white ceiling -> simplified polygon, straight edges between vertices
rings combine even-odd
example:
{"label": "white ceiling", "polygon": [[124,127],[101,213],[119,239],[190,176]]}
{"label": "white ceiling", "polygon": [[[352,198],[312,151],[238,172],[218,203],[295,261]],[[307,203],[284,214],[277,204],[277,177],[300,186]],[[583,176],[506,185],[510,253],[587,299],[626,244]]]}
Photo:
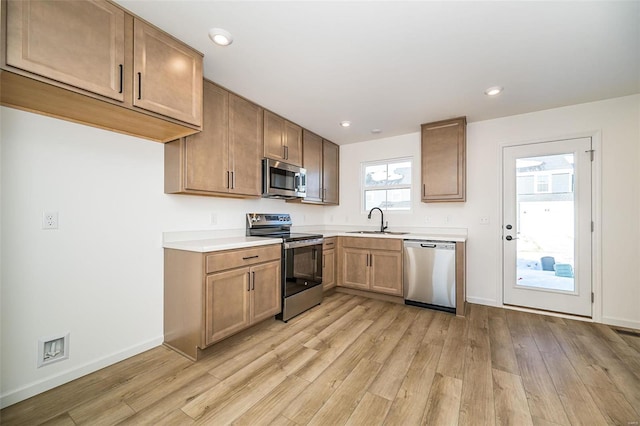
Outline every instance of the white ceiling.
{"label": "white ceiling", "polygon": [[[470,122],[627,95],[640,92],[640,1],[552,2],[507,2],[293,1],[205,1],[115,0],[122,6],[204,53],[204,76],[340,145],[418,131],[421,123],[465,115]],[[211,27],[225,28],[234,36],[233,44],[225,48],[214,45],[207,36]],[[482,91],[493,85],[505,86],[504,93],[489,99]],[[346,129],[338,126],[341,120],[351,120],[353,127]],[[375,127],[383,130],[376,136],[370,132]]]}

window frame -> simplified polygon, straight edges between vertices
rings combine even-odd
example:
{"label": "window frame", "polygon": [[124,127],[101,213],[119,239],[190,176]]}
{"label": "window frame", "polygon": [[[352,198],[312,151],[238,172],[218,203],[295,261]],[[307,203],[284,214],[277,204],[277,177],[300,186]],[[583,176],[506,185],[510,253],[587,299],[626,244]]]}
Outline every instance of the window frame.
{"label": "window frame", "polygon": [[[413,156],[407,156],[405,157],[400,157],[368,161],[364,161],[360,163],[361,168],[360,173],[360,195],[361,213],[368,214],[369,210],[366,209],[366,194],[367,190],[382,190],[387,191],[391,190],[404,189],[408,190],[409,194],[409,207],[406,209],[394,209],[390,210],[387,206],[381,209],[386,213],[398,213],[402,214],[411,213],[413,210],[413,202],[414,196],[413,192],[414,170],[414,160]],[[409,184],[395,185],[389,185],[374,187],[373,186],[367,187],[366,182],[366,169],[371,166],[386,165],[388,171],[388,164],[408,162],[411,168],[411,181]]]}

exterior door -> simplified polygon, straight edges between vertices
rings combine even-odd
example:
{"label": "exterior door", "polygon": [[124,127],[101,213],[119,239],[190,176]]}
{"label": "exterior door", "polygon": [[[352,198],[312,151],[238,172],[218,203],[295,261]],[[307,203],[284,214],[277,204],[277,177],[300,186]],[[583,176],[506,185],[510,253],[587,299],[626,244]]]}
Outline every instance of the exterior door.
{"label": "exterior door", "polygon": [[592,150],[590,137],[550,142],[503,147],[503,295],[505,304],[592,317],[592,178]]}

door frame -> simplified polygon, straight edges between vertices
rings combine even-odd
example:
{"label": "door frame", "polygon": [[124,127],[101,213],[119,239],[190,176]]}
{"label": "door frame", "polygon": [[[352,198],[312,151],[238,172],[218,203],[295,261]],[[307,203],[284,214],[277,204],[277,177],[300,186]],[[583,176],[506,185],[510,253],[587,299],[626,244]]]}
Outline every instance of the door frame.
{"label": "door frame", "polygon": [[[496,229],[496,250],[499,254],[497,262],[497,267],[496,300],[498,306],[508,309],[522,310],[543,313],[549,315],[578,319],[602,323],[602,275],[601,236],[602,229],[601,222],[602,212],[601,183],[602,157],[601,130],[587,132],[582,132],[557,136],[552,136],[521,141],[510,141],[498,143],[496,157],[498,161],[498,179],[497,184],[498,198],[498,225]],[[582,138],[591,138],[594,152],[594,160],[592,166],[592,219],[594,223],[594,230],[592,234],[592,290],[594,294],[594,301],[592,305],[592,319],[565,314],[543,311],[527,308],[520,308],[504,304],[503,290],[504,282],[504,250],[502,242],[504,218],[503,181],[503,150],[507,147]]]}

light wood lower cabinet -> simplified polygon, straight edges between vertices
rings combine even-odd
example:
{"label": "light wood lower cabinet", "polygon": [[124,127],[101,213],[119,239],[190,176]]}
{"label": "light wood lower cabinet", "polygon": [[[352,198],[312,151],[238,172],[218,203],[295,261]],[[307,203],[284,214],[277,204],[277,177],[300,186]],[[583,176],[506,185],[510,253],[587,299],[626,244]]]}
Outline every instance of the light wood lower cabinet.
{"label": "light wood lower cabinet", "polygon": [[243,268],[207,275],[205,295],[206,299],[205,322],[206,344],[209,345],[238,332],[262,320],[270,317],[280,312],[281,299],[280,294],[280,261],[272,261],[261,265],[249,268]]}
{"label": "light wood lower cabinet", "polygon": [[203,349],[223,339],[281,312],[281,248],[280,244],[207,253],[168,249],[164,249],[164,344],[194,360],[198,359]]}
{"label": "light wood lower cabinet", "polygon": [[323,290],[325,291],[335,287],[336,285],[336,238],[334,237],[324,238],[323,249],[323,274],[322,278],[323,286]]}
{"label": "light wood lower cabinet", "polygon": [[397,296],[403,296],[402,240],[374,238],[339,237],[339,257],[338,268],[340,272],[340,278],[337,285],[346,287]]}

